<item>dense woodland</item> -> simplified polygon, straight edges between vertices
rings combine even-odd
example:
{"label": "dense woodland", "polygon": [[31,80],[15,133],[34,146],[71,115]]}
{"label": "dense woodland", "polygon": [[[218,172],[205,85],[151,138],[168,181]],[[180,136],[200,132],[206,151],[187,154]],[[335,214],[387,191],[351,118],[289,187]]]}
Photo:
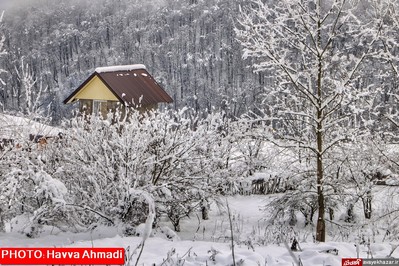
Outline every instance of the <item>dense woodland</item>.
{"label": "dense woodland", "polygon": [[22,61],[30,66],[30,70],[38,81],[35,86],[49,87],[43,105],[51,103],[52,113],[55,122],[59,122],[61,118],[70,116],[70,110],[60,102],[85,79],[96,67],[114,65],[143,63],[174,100],[174,105],[169,107],[177,109],[187,105],[198,111],[205,111],[214,108],[222,108],[234,115],[238,115],[255,106],[263,89],[264,81],[262,75],[253,74],[246,61],[242,61],[242,50],[235,38],[234,27],[240,1],[217,0],[201,1],[174,0],[141,2],[134,0],[99,0],[94,4],[88,1],[44,1],[26,6],[11,8],[5,12],[2,27],[7,55],[2,58],[3,68],[8,72],[3,74],[4,85],[0,95],[0,100],[5,110],[23,111],[24,89],[16,70],[21,67]]}
{"label": "dense woodland", "polygon": [[[269,89],[274,83],[272,71],[254,71],[252,58],[243,59],[244,53],[234,29],[238,24],[239,10],[240,6],[249,6],[248,0],[229,1],[225,0],[155,0],[144,3],[134,0],[120,0],[116,1],[100,0],[94,5],[88,1],[75,0],[71,1],[58,1],[44,0],[20,6],[15,6],[5,11],[1,28],[5,39],[4,49],[7,54],[1,58],[3,84],[0,96],[0,101],[5,111],[23,112],[26,95],[24,85],[21,79],[21,69],[25,64],[36,81],[33,94],[41,87],[47,90],[42,107],[47,107],[51,102],[51,114],[54,123],[58,124],[63,117],[70,117],[73,107],[63,105],[61,101],[82,82],[96,67],[103,66],[143,63],[174,100],[174,105],[167,107],[177,109],[187,106],[197,111],[209,111],[214,108],[223,110],[234,117],[250,111],[257,111],[262,108]],[[384,84],[378,87],[381,93],[377,95],[373,104],[383,111],[378,114],[382,116],[387,112],[391,113],[396,101],[397,75],[389,62],[397,62],[392,57],[384,62],[373,60],[369,60],[369,67],[364,67],[363,71],[370,71],[368,77],[358,82],[365,86],[379,82]],[[389,52],[396,54],[396,49],[390,38],[395,32],[390,31],[386,37],[385,48],[393,48]],[[340,45],[334,41],[335,49],[345,48],[346,36]],[[376,67],[385,70],[384,74],[374,73]],[[371,6],[363,4],[359,9],[366,10]],[[395,20],[386,18],[388,23],[395,25]],[[385,43],[377,42],[381,47]],[[274,102],[265,102],[268,106]],[[369,19],[364,15],[365,22]],[[382,101],[383,106],[377,106]]]}

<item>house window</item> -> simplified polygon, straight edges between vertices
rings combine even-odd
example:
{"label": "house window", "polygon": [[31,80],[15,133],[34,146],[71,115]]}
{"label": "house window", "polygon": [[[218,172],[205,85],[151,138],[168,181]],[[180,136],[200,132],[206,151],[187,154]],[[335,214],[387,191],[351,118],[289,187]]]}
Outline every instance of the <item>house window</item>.
{"label": "house window", "polygon": [[93,106],[92,100],[81,99],[80,101],[79,99],[80,106],[80,110],[81,114],[87,115],[91,115],[92,111],[92,106],[93,108],[92,104]]}
{"label": "house window", "polygon": [[93,100],[93,114],[96,115],[101,115],[105,118],[108,112],[107,103],[107,101],[95,100]]}

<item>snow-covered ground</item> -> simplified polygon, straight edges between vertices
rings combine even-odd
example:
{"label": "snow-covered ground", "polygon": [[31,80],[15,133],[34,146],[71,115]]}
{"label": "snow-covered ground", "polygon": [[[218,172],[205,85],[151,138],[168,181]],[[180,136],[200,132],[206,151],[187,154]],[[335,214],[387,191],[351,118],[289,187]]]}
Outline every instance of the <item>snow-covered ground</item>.
{"label": "snow-covered ground", "polygon": [[40,123],[28,118],[13,116],[1,113],[0,116],[0,138],[8,139],[21,140],[29,140],[29,134],[38,135],[53,136],[57,136],[58,133],[62,131],[60,128],[50,126]]}
{"label": "snow-covered ground", "polygon": [[[301,260],[304,265],[341,265],[341,258],[356,257],[357,250],[354,242],[336,242],[314,243],[309,232],[310,237],[305,237],[306,231],[299,234],[301,251],[291,253],[283,243],[262,245],[251,243],[250,238],[265,231],[263,219],[265,214],[260,210],[268,196],[251,195],[253,196],[236,196],[227,198],[231,211],[231,216],[233,220],[233,232],[237,238],[244,240],[248,236],[248,241],[242,241],[234,246],[236,262],[244,262],[236,265],[296,265],[295,258]],[[166,220],[162,220],[161,227],[163,232],[158,228],[146,242],[138,265],[184,265],[176,263],[180,258],[185,265],[232,265],[232,256],[230,238],[230,227],[227,212],[213,205],[209,220],[203,222],[195,215],[183,221],[181,226],[182,230],[177,236],[169,229],[170,225]],[[131,266],[136,263],[138,252],[137,248],[142,240],[140,237],[123,237],[120,228],[98,227],[86,233],[69,233],[61,232],[53,228],[48,228],[40,237],[32,239],[16,232],[0,233],[0,247],[127,247]],[[380,241],[369,245],[360,245],[359,251],[362,258],[385,258],[390,254],[395,243],[384,242]],[[391,253],[392,257],[399,257],[399,249]],[[339,254],[334,254],[335,248]],[[327,249],[333,252],[326,253]],[[173,239],[169,241],[167,236]],[[300,239],[308,239],[304,242]],[[291,246],[291,242],[286,244]]]}

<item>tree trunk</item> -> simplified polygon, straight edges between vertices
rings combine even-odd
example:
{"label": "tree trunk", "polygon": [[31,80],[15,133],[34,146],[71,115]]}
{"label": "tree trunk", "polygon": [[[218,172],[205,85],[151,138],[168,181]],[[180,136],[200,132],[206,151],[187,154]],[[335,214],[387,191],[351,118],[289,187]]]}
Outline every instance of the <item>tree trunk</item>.
{"label": "tree trunk", "polygon": [[207,200],[203,199],[201,202],[201,206],[202,218],[204,220],[209,220],[209,202],[208,204]]}
{"label": "tree trunk", "polygon": [[[317,113],[317,117],[318,119],[316,132],[317,150],[317,188],[318,210],[318,216],[316,234],[316,240],[321,242],[325,242],[325,200],[323,190],[323,182],[324,174],[322,152],[323,154],[323,128],[321,120],[322,120],[323,116],[322,108],[319,106]],[[321,61],[320,59],[319,68],[319,80],[318,84],[319,88],[318,87],[319,100],[321,97]]]}
{"label": "tree trunk", "polygon": [[181,231],[180,224],[180,220],[174,220],[176,221],[172,221],[173,227],[174,225],[174,230],[175,232],[179,232]]}
{"label": "tree trunk", "polygon": [[324,215],[325,211],[325,201],[322,186],[322,173],[321,175],[321,179],[319,175],[318,174],[317,181],[317,185],[318,205],[318,217],[316,231],[316,241],[325,242],[325,219]]}
{"label": "tree trunk", "polygon": [[354,205],[351,203],[350,203],[347,209],[347,211],[346,216],[344,221],[349,223],[353,223],[354,221],[354,215],[353,211]]}
{"label": "tree trunk", "polygon": [[1,207],[0,209],[0,232],[4,232],[5,230],[4,225],[4,221]]}
{"label": "tree trunk", "polygon": [[330,207],[329,210],[329,217],[331,221],[334,219],[334,209]]}
{"label": "tree trunk", "polygon": [[371,204],[372,200],[371,191],[367,192],[366,196],[362,198],[362,200],[364,211],[364,215],[366,219],[371,219],[372,208]]}
{"label": "tree trunk", "polygon": [[291,226],[295,226],[297,223],[297,218],[294,210],[292,208],[290,211],[289,225]]}
{"label": "tree trunk", "polygon": [[[317,184],[318,212],[318,216],[316,230],[316,241],[325,242],[325,200],[323,192],[323,180],[324,176],[323,161],[323,134],[324,130],[323,125],[323,119],[325,118],[323,112],[322,100],[323,96],[322,90],[323,82],[322,84],[323,74],[323,55],[319,52],[317,56],[318,58],[317,95],[316,116],[317,114],[316,131],[317,153]],[[317,46],[321,48],[321,41],[322,43],[321,34],[321,28],[320,7],[320,1],[317,6],[319,15],[317,37]]]}

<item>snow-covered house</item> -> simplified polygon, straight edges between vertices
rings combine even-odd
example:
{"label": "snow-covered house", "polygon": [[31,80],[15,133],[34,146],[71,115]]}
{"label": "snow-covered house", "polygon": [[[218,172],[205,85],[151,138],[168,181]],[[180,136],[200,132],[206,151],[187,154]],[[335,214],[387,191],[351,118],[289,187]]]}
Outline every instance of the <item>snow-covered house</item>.
{"label": "snow-covered house", "polygon": [[109,111],[115,111],[119,107],[123,109],[126,107],[131,107],[143,110],[153,109],[157,108],[158,103],[172,103],[172,99],[147,71],[145,66],[140,64],[132,65],[104,67],[96,68],[94,72],[70,95],[64,101],[64,105],[78,101],[80,112],[86,114],[101,114],[104,118]]}

